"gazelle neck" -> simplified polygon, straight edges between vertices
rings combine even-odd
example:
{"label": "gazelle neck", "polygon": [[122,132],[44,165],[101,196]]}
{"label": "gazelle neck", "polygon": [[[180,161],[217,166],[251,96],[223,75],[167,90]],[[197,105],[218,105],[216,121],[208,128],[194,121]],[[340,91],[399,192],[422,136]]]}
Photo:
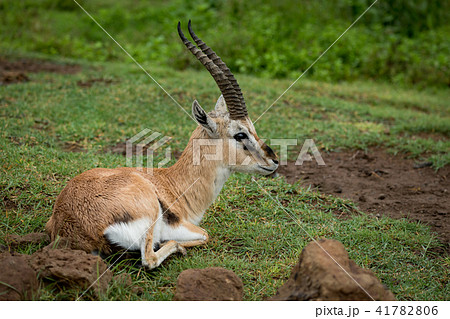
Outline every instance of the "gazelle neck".
{"label": "gazelle neck", "polygon": [[214,201],[220,192],[231,173],[230,169],[224,165],[221,160],[211,160],[204,156],[204,154],[215,154],[216,150],[214,145],[202,145],[201,147],[197,145],[195,151],[201,152],[197,157],[197,162],[194,161],[194,140],[199,139],[210,139],[206,132],[198,126],[194,131],[185,149],[176,163],[171,167],[166,169],[164,174],[169,183],[173,185],[173,193],[177,198],[181,196],[178,207],[188,211],[189,219],[198,225],[205,211]]}

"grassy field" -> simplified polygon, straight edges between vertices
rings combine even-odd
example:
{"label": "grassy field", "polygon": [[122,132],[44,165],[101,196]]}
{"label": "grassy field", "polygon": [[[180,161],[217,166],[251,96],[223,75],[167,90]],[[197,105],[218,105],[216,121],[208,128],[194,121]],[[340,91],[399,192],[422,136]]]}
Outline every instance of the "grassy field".
{"label": "grassy field", "polygon": [[[100,0],[94,1],[77,0],[91,14],[138,60],[169,65],[177,69],[184,69],[188,66],[200,69],[199,64],[188,56],[180,45],[175,29],[178,20],[185,25],[191,18],[199,35],[220,54],[228,57],[227,62],[230,68],[236,72],[271,78],[294,78],[318,56],[354,21],[372,4],[375,0],[344,0],[322,1],[268,0],[241,1],[235,0],[198,0],[194,1],[174,0],[159,1],[151,0]],[[398,0],[394,1],[378,1],[322,59],[320,65],[310,68],[308,77],[318,80],[333,81],[363,79],[375,79],[402,85],[411,85],[448,87],[450,76],[450,45],[448,39],[450,32],[450,2],[434,0]],[[107,41],[103,32],[79,7],[73,0],[24,0],[18,1],[0,0],[0,19],[7,27],[7,32],[0,32],[0,49],[38,52],[59,57],[81,58],[92,61],[126,61],[127,57],[120,51],[112,41]]]}
{"label": "grassy field", "polygon": [[[449,274],[450,258],[432,254],[432,249],[439,245],[434,234],[424,224],[370,216],[358,211],[351,202],[288,184],[282,177],[274,179],[256,177],[257,185],[250,176],[237,174],[230,178],[215,204],[209,209],[201,225],[209,232],[211,239],[207,246],[192,248],[185,257],[173,256],[155,270],[147,272],[136,266],[133,260],[122,261],[112,268],[115,273],[127,272],[132,274],[134,285],[142,286],[144,293],[139,295],[115,282],[100,300],[169,300],[173,297],[177,275],[184,269],[220,266],[233,270],[244,281],[244,300],[260,300],[274,294],[287,278],[302,249],[311,239],[296,222],[314,238],[332,238],[342,241],[351,256],[360,266],[370,269],[402,300],[446,300],[450,299]],[[30,82],[0,87],[1,160],[0,191],[1,204],[0,233],[24,234],[42,230],[51,213],[55,199],[69,179],[90,168],[125,166],[125,157],[106,151],[112,146],[147,128],[172,136],[170,144],[173,151],[182,151],[196,124],[139,69],[132,63],[88,63],[77,61],[83,65],[82,72],[72,75],[43,73],[29,74]],[[418,160],[431,160],[436,169],[449,163],[450,131],[449,92],[444,90],[420,91],[367,82],[332,84],[302,79],[255,124],[262,138],[312,138],[324,152],[375,147],[381,147],[392,153],[400,152]],[[211,109],[220,93],[206,71],[178,71],[153,65],[147,69],[188,112],[193,99],[197,99],[205,109]],[[292,82],[288,80],[271,80],[238,75],[249,109],[250,116],[255,120]],[[42,289],[41,300],[76,299],[83,291],[62,289],[55,283]],[[99,82],[88,88],[78,86],[77,82],[95,78],[113,80],[110,84]],[[21,250],[28,254],[40,248],[35,244]],[[298,221],[291,219],[281,207],[280,202]],[[80,152],[68,152],[67,148],[75,145]],[[337,218],[341,212],[351,215],[348,219]],[[97,298],[87,293],[82,299]],[[276,201],[266,195],[266,191],[270,192]],[[1,235],[0,244],[5,244]]]}

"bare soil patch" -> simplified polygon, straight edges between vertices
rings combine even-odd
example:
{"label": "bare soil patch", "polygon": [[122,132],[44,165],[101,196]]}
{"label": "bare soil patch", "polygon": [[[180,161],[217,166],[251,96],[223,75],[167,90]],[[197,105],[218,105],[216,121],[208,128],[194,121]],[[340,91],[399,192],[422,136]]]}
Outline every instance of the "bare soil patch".
{"label": "bare soil patch", "polygon": [[75,141],[66,141],[62,146],[63,150],[67,152],[84,152],[86,151],[82,145]]}
{"label": "bare soil patch", "polygon": [[117,81],[111,79],[97,78],[93,78],[85,81],[77,81],[77,85],[80,87],[84,88],[88,88],[92,87],[95,83],[101,83],[107,85],[115,83],[117,83]]}
{"label": "bare soil patch", "polygon": [[450,221],[449,217],[450,199],[450,167],[446,166],[437,172],[425,163],[417,163],[410,159],[391,155],[382,150],[373,149],[365,153],[361,151],[350,151],[335,153],[321,153],[327,166],[319,166],[315,161],[305,162],[300,166],[296,166],[294,162],[289,162],[287,166],[280,166],[279,174],[284,175],[289,183],[293,183],[299,180],[302,186],[315,188],[324,193],[352,200],[363,211],[388,216],[394,218],[406,218],[428,224],[438,235],[444,247],[439,253],[450,252]]}
{"label": "bare soil patch", "polygon": [[[126,156],[126,142],[120,142],[116,144],[111,146],[109,146],[104,148],[104,152],[109,152],[114,154],[118,154],[124,156]],[[141,151],[140,149],[138,154],[137,144],[132,144],[131,147],[131,154],[134,155],[139,155],[141,154],[145,156],[147,154],[147,150],[153,146],[151,143],[150,143],[143,146],[142,150]],[[181,156],[182,152],[177,150],[173,150],[172,153],[173,158],[177,159]],[[162,151],[157,149],[153,151],[153,155],[157,155]]]}
{"label": "bare soil patch", "polygon": [[54,62],[34,59],[25,59],[11,60],[4,57],[0,57],[0,84],[10,84],[28,81],[29,79],[26,73],[46,72],[66,74],[73,74],[78,72],[81,70],[81,66],[73,64],[59,64]]}

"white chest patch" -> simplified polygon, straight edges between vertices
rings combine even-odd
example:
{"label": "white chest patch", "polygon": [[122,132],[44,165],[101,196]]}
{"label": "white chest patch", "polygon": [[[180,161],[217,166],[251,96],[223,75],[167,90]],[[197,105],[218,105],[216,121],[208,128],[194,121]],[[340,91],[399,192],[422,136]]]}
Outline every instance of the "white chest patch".
{"label": "white chest patch", "polygon": [[216,177],[214,181],[214,196],[213,201],[215,200],[223,187],[225,183],[228,179],[231,173],[230,170],[231,169],[218,167],[216,173]]}
{"label": "white chest patch", "polygon": [[[210,200],[210,204],[212,204],[215,200],[221,191],[225,183],[228,179],[231,173],[230,169],[226,168],[219,167],[216,171],[216,175],[212,187],[213,185],[213,192],[212,197]],[[190,222],[196,225],[199,225],[202,219],[205,212],[204,211],[195,216],[191,216],[189,220],[189,222]]]}
{"label": "white chest patch", "polygon": [[138,250],[142,247],[145,242],[147,232],[151,224],[150,218],[143,218],[127,223],[117,223],[110,226],[104,231],[104,234],[108,240],[112,243],[116,244],[123,248],[133,250]]}

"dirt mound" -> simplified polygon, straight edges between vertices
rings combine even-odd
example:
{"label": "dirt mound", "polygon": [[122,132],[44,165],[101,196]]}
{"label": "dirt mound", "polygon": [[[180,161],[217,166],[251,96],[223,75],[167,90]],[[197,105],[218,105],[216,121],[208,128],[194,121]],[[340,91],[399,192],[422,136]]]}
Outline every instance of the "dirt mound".
{"label": "dirt mound", "polygon": [[278,169],[280,174],[286,176],[288,182],[293,183],[300,179],[303,186],[310,186],[322,192],[354,201],[361,210],[371,213],[384,215],[395,218],[407,217],[412,220],[418,220],[431,226],[432,230],[436,231],[445,247],[439,252],[450,251],[450,221],[449,217],[450,197],[450,167],[446,166],[437,172],[425,163],[416,163],[412,160],[387,154],[381,150],[374,149],[366,153],[359,151],[321,154],[327,166],[318,166],[315,161],[305,162],[300,166],[296,166],[294,162],[289,162],[287,166],[282,166]]}
{"label": "dirt mound", "polygon": [[[87,253],[83,251],[70,249],[70,241],[62,237],[58,237],[55,241],[31,255],[12,253],[6,251],[0,254],[0,300],[30,300],[38,298],[39,278],[42,284],[51,283],[57,281],[61,288],[67,286],[71,288],[86,289],[90,288],[94,292],[94,296],[106,291],[113,275],[101,258]],[[43,233],[32,233],[23,236],[11,235],[6,236],[9,249],[32,243],[45,243],[49,237]],[[113,277],[114,282],[125,286],[133,293],[140,294],[144,292],[141,286],[134,287],[131,276],[127,273],[121,273]]]}
{"label": "dirt mound", "polygon": [[31,255],[29,262],[31,266],[38,274],[40,278],[55,280],[60,283],[81,288],[86,289],[93,285],[92,289],[97,292],[105,292],[112,277],[112,273],[107,268],[107,266],[100,257],[92,255],[80,250],[62,249],[53,249],[45,248]]}
{"label": "dirt mound", "polygon": [[11,234],[6,236],[6,241],[11,248],[15,249],[15,248],[30,244],[33,244],[48,243],[50,240],[48,235],[44,233],[32,233],[22,236]]}
{"label": "dirt mound", "polygon": [[9,84],[23,82],[28,80],[27,72],[29,73],[42,72],[46,72],[66,74],[73,74],[78,72],[82,69],[79,65],[69,64],[60,64],[48,61],[43,60],[31,59],[25,59],[11,60],[0,56],[0,84]]}
{"label": "dirt mound", "polygon": [[378,279],[370,270],[360,268],[354,261],[350,260],[347,252],[342,244],[338,241],[334,240],[323,239],[316,242],[311,242],[304,248],[300,256],[299,262],[294,267],[290,277],[286,283],[279,289],[277,293],[271,300],[307,300],[330,301],[352,301],[371,300],[373,299],[382,301],[395,300],[394,296]]}
{"label": "dirt mound", "polygon": [[212,267],[214,268],[196,269],[190,269],[183,271],[179,276],[178,275],[176,293],[173,300],[186,301],[240,301],[243,297],[243,284],[240,278],[230,270],[218,267]]}
{"label": "dirt mound", "polygon": [[8,301],[31,300],[36,297],[39,286],[35,271],[30,267],[27,261],[29,256],[21,255],[12,255],[8,253],[4,253],[0,255],[0,301],[10,300]]}

